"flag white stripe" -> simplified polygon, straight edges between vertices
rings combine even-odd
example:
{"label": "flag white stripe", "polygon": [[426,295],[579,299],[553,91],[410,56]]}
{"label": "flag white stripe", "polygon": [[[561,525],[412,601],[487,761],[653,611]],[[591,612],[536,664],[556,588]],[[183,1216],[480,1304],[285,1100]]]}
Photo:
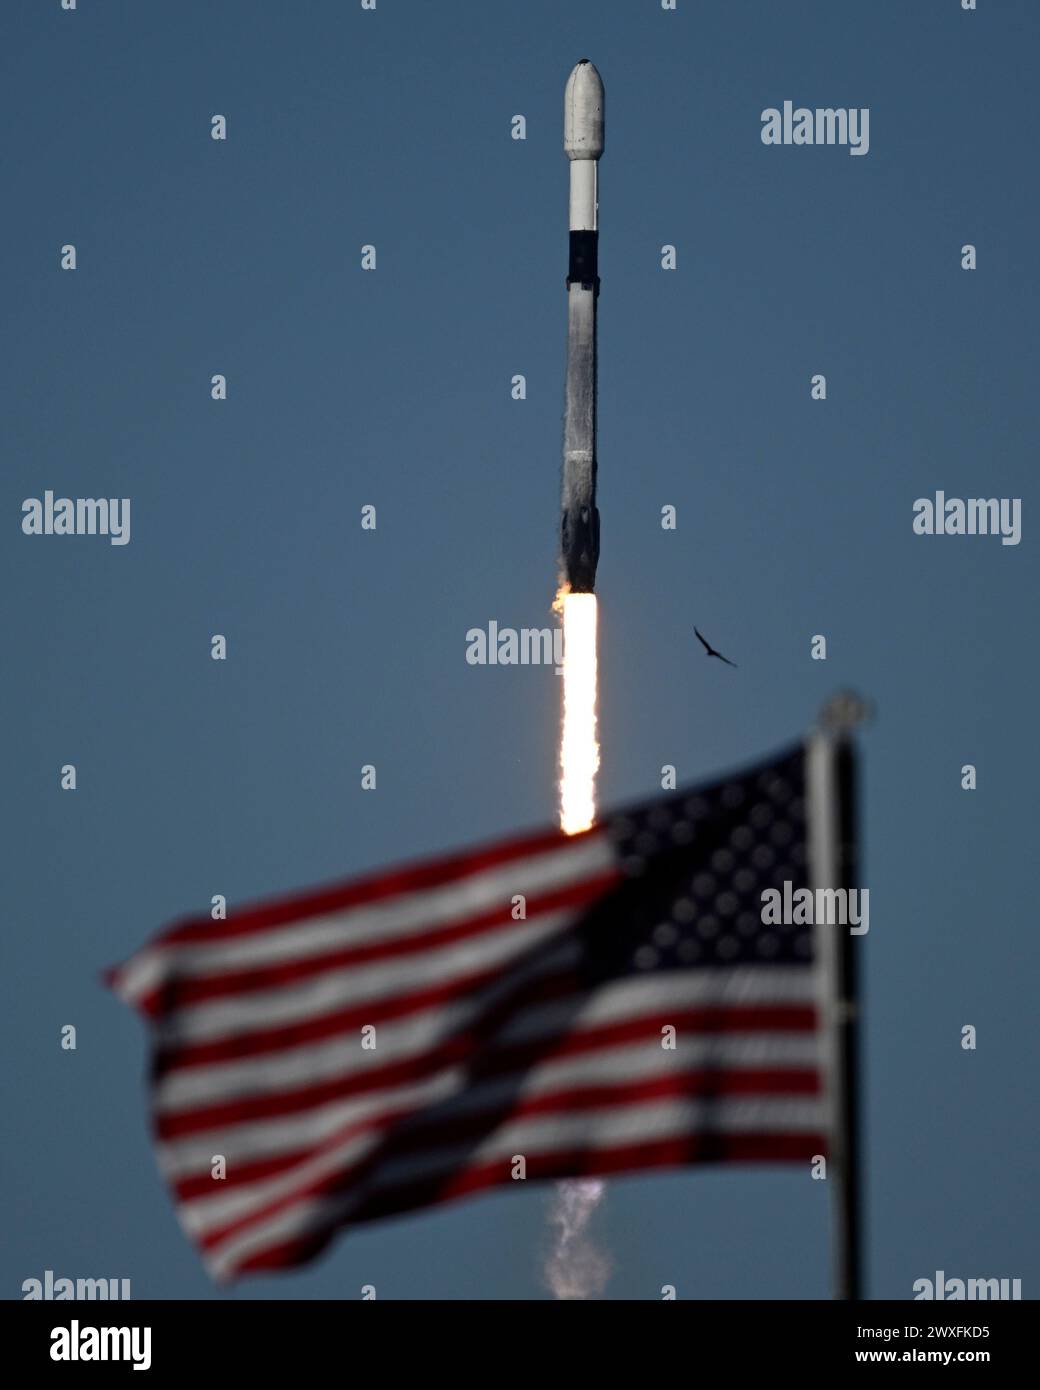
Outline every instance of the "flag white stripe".
{"label": "flag white stripe", "polygon": [[[222,1152],[240,1162],[269,1158],[324,1141],[357,1114],[374,1112],[400,1094],[413,1094],[415,1082],[405,1081],[394,1087],[382,1087],[377,1091],[313,1106],[290,1115],[215,1124],[212,1129],[161,1141],[158,1146],[160,1166],[170,1179],[210,1170],[213,1152]],[[643,1002],[642,1012],[659,1012],[657,1001],[650,995]],[[232,1094],[224,1098],[232,1104],[236,1097]],[[606,1048],[621,1044],[607,1043]],[[639,1011],[628,1018],[641,1016]],[[449,1091],[436,1093],[445,1096]]]}
{"label": "flag white stripe", "polygon": [[[211,943],[196,941],[157,943],[141,952],[123,967],[115,984],[118,994],[132,1004],[172,976],[208,976],[236,970],[305,959],[339,947],[386,942],[419,930],[429,931],[480,915],[501,904],[507,912],[514,894],[532,895],[571,886],[609,870],[616,862],[613,844],[605,834],[591,835],[580,843],[500,864],[435,888],[395,895],[384,900],[236,937],[218,938]],[[438,948],[430,942],[422,947],[424,955]]]}
{"label": "flag white stripe", "polygon": [[[814,1070],[819,1062],[818,1039],[811,1035],[733,1035],[704,1037],[679,1035],[675,1050],[663,1050],[657,1037],[596,1053],[580,1054],[484,1081],[464,1090],[465,1070],[459,1067],[422,1085],[402,1089],[394,1096],[386,1092],[355,1106],[344,1122],[355,1122],[392,1109],[401,1116],[446,1099],[436,1112],[438,1124],[448,1124],[457,1117],[480,1114],[513,1097],[518,1103],[568,1088],[596,1085],[622,1085],[677,1076],[705,1066],[725,1068],[727,1072],[750,1069],[767,1071],[799,1067]],[[182,1201],[180,1210],[185,1229],[196,1235],[218,1227],[327,1174],[349,1168],[381,1143],[384,1129],[353,1136],[281,1174],[224,1192],[216,1182],[212,1194]],[[397,1135],[414,1127],[407,1121],[402,1125],[388,1119]]]}
{"label": "flag white stripe", "polygon": [[[253,1058],[171,1071],[155,1088],[154,1103],[157,1113],[174,1114],[251,1095],[271,1094],[392,1063],[405,1062],[430,1051],[487,1008],[486,995],[482,992],[458,1004],[433,1006],[398,1023],[381,1024],[376,1031],[376,1048],[370,1052],[361,1050],[359,1031]],[[527,1008],[494,1035],[494,1047],[530,1042],[557,1034],[626,1021],[646,1014],[674,1009],[677,1015],[706,1001],[706,989],[698,989],[698,977],[688,971],[625,980],[587,992]],[[775,967],[746,980],[753,967],[734,967],[732,971],[714,971],[714,996],[706,1002],[813,1003],[815,983],[810,966]]]}
{"label": "flag white stripe", "polygon": [[[223,1153],[229,1162],[245,1163],[271,1159],[319,1145],[343,1128],[385,1111],[406,1114],[415,1107],[445,1101],[466,1084],[469,1075],[465,1065],[456,1065],[424,1078],[318,1106],[287,1116],[218,1125],[211,1129],[157,1143],[159,1169],[170,1182],[210,1172],[214,1153]],[[811,1064],[816,1056],[812,1034],[786,1034],[782,1040],[775,1061],[776,1066]],[[531,1084],[538,1087],[550,1067],[585,1058],[594,1067],[593,1059],[618,1045],[607,1044],[602,1048],[538,1066]],[[752,1062],[750,1052],[744,1066],[766,1064]],[[802,1056],[803,1041],[807,1054]]]}
{"label": "flag white stripe", "polygon": [[238,1233],[207,1254],[207,1264],[217,1277],[225,1277],[242,1261],[268,1247],[295,1239],[335,1223],[360,1205],[367,1194],[390,1189],[414,1179],[456,1172],[497,1160],[508,1166],[516,1153],[523,1153],[529,1158],[579,1148],[591,1151],[620,1144],[672,1139],[688,1140],[692,1134],[735,1134],[761,1132],[818,1133],[825,1115],[818,1098],[740,1098],[707,1102],[686,1100],[529,1118],[504,1126],[475,1149],[465,1145],[429,1150],[381,1165],[366,1188],[335,1198],[305,1199]]}
{"label": "flag white stripe", "polygon": [[535,1005],[520,1012],[495,1038],[500,1043],[524,1042],[556,1031],[592,1027],[670,1008],[681,1013],[707,1006],[814,1005],[816,984],[812,966],[796,965],[760,967],[741,965],[725,968],[652,973],[644,977],[628,976],[613,982],[595,985],[583,998],[578,1014],[569,998]]}
{"label": "flag white stripe", "polygon": [[607,1104],[604,1108],[526,1117],[498,1129],[476,1148],[458,1143],[404,1155],[380,1166],[371,1186],[375,1192],[440,1171],[469,1168],[498,1160],[508,1164],[516,1153],[550,1153],[581,1147],[591,1149],[624,1142],[642,1142],[675,1136],[768,1133],[815,1133],[822,1124],[824,1110],[819,1096],[739,1097],[669,1099],[622,1107]]}
{"label": "flag white stripe", "polygon": [[[221,1136],[222,1142],[234,1142],[236,1155],[240,1158],[264,1157],[295,1147],[293,1133],[303,1133],[305,1125],[314,1122],[314,1137],[316,1141],[336,1125],[321,1127],[322,1118],[329,1106],[307,1108],[291,1121],[244,1121],[235,1125],[227,1124],[211,1132]],[[539,976],[552,975],[574,963],[580,957],[580,944],[572,938],[564,941],[554,955],[529,967],[517,967],[508,978],[499,977],[481,990],[482,1009],[494,1009],[504,996],[509,996],[523,983],[533,983]],[[181,1167],[165,1168],[165,1162],[176,1162],[181,1146],[189,1145],[197,1152],[198,1130],[192,1135],[159,1143],[160,1164],[168,1176],[183,1173]],[[460,1021],[467,1022],[479,1010],[471,1000],[457,1007]],[[224,1098],[226,1104],[234,1103],[236,1096],[233,1092]],[[429,1017],[436,1020],[437,1010],[432,1010]],[[440,1010],[442,1020],[447,1011]],[[341,1101],[329,1105],[342,1105]]]}
{"label": "flag white stripe", "polygon": [[[352,987],[356,972],[335,972],[334,988],[321,988],[330,976],[322,975],[304,991],[275,990],[267,994],[224,1000],[210,1007],[171,1015],[168,1023],[156,1026],[160,1037],[166,1047],[201,1042],[217,1043],[255,1031],[265,1032],[269,1027],[319,1018],[329,1013],[394,997],[395,991],[385,991],[373,1001]],[[811,977],[805,966],[739,967],[677,972],[687,982],[686,995],[691,1008],[703,1003],[733,1004],[790,1001],[812,1002]],[[496,956],[493,944],[489,948],[491,962],[507,963],[510,954],[524,955],[523,933],[509,933],[511,951]],[[560,951],[570,945],[579,948],[574,937],[562,937]],[[562,925],[556,921],[545,935],[549,936]],[[513,980],[519,979],[522,965],[514,969]],[[436,984],[437,977],[429,973],[427,979]],[[533,966],[544,964],[535,959]]]}
{"label": "flag white stripe", "polygon": [[269,989],[231,995],[173,1011],[155,1028],[159,1044],[165,1047],[227,1038],[320,1017],[342,1009],[379,1004],[394,997],[497,967],[504,968],[562,931],[574,920],[574,910],[566,909],[517,923],[506,920],[498,931],[459,941],[439,951],[392,961],[327,970],[298,984],[274,985]]}

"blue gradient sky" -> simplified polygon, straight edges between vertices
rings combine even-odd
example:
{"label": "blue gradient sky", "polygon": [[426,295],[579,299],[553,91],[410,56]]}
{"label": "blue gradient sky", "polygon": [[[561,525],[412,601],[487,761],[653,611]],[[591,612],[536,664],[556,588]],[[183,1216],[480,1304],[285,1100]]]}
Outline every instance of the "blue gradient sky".
{"label": "blue gradient sky", "polygon": [[[603,804],[652,792],[665,762],[689,782],[788,742],[839,683],[868,692],[880,711],[865,739],[864,861],[872,905],[866,969],[870,1292],[903,1299],[923,1275],[1021,1277],[1026,1298],[1040,1293],[1036,1173],[1036,705],[1034,488],[1038,418],[1035,78],[1040,9],[1032,0],[985,0],[969,15],[953,0],[730,0],[662,13],[654,0],[384,1],[369,15],[353,1],[175,3],[9,0],[0,19],[4,141],[3,529],[6,1067],[3,1296],[40,1274],[130,1277],[135,1297],[347,1297],[374,1282],[381,1298],[539,1298],[546,1190],[531,1186],[349,1234],[307,1272],[217,1293],[176,1225],[146,1134],[143,1029],[96,979],[171,917],[205,908],[216,891],[242,901],[553,820],[558,681],[549,669],[469,667],[464,632],[487,623],[543,626],[554,586],[564,361],[567,169],[561,145],[563,83],[575,60],[591,56],[607,84],[607,149],[601,168],[600,435]],[[608,1297],[654,1299],[668,1282],[684,1297],[823,1297],[828,1286],[825,1193],[803,1170],[729,1168],[615,1180],[599,1230],[617,1262]],[[132,543],[22,536],[21,500],[44,492],[132,497]],[[762,146],[759,114],[784,102],[871,108],[871,153]],[[1023,498],[1023,543],[912,535],[912,502],[934,492]],[[695,621],[740,669],[706,661],[692,639]],[[209,660],[211,633],[228,635],[229,661]],[[959,790],[962,763],[978,764],[979,791]],[[827,373],[829,400],[809,400],[811,373]],[[76,763],[80,789],[59,791],[58,769]],[[76,274],[58,272],[64,242],[78,247]],[[828,635],[828,662],[808,659],[813,633]],[[230,379],[226,404],[208,397],[214,372]],[[976,242],[980,269],[962,273],[959,250]],[[365,762],[378,765],[378,793],[359,790]],[[228,142],[208,138],[214,112],[228,116]],[[378,246],[377,273],[358,268],[364,242]],[[362,504],[378,506],[378,532],[360,531]],[[664,242],[678,246],[678,271],[658,269]],[[659,530],[663,504],[678,506],[678,532]],[[78,1051],[59,1049],[64,1023],[78,1026]],[[964,1023],[978,1027],[978,1052],[959,1048]],[[513,114],[527,116],[527,142],[509,139]],[[527,374],[528,400],[509,399],[516,372]]]}

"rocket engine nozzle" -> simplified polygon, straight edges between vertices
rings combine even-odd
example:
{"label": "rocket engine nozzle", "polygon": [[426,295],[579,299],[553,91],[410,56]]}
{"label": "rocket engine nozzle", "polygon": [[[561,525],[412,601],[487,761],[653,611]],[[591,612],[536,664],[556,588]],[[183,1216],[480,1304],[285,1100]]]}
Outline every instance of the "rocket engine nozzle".
{"label": "rocket engine nozzle", "polygon": [[571,592],[588,593],[594,592],[600,541],[600,522],[598,508],[582,506],[563,511],[561,527],[561,552],[565,577]]}

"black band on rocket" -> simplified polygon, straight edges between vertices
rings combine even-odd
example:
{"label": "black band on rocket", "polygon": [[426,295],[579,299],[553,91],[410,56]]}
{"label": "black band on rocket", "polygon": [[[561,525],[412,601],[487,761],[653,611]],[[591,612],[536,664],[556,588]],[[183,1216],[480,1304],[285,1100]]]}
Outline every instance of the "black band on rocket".
{"label": "black band on rocket", "polygon": [[569,236],[569,267],[567,283],[578,282],[598,290],[599,285],[598,268],[598,232],[589,230],[571,230]]}

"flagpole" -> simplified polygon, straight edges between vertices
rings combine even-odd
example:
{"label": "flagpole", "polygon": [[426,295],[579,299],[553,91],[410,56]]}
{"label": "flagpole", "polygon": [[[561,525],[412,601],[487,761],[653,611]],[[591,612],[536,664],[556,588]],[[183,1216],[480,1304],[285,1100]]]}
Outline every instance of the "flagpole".
{"label": "flagpole", "polygon": [[[856,1302],[863,1297],[862,1204],[859,1158],[859,1002],[856,942],[847,926],[837,927],[816,921],[815,934],[825,1058],[824,1069],[829,1108],[829,1149],[827,1160],[831,1199],[832,1297]],[[825,704],[808,742],[808,806],[811,885],[815,888],[858,888],[856,789],[857,763],[851,733],[868,715],[867,705],[857,696],[843,691]]]}

